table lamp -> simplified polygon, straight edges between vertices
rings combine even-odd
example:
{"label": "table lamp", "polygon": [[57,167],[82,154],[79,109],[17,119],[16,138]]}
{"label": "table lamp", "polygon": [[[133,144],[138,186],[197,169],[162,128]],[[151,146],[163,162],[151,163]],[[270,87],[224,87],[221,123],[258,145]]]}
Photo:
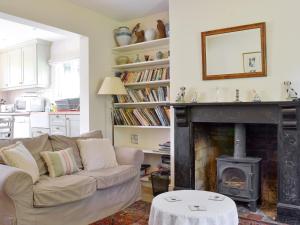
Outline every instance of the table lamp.
{"label": "table lamp", "polygon": [[118,77],[105,77],[105,78],[98,92],[98,95],[110,95],[112,100],[111,116],[112,128],[112,142],[114,146],[114,101],[113,96],[116,95],[127,95],[127,92],[120,78]]}

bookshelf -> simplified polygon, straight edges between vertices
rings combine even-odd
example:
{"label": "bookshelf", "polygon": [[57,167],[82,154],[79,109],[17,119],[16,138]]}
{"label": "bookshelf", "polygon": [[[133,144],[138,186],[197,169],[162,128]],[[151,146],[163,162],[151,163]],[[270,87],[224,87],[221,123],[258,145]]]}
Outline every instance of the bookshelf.
{"label": "bookshelf", "polygon": [[166,80],[149,81],[143,82],[136,82],[124,84],[126,88],[127,87],[132,87],[147,86],[157,86],[161,85],[162,86],[169,85],[170,81],[171,80],[166,79]]}
{"label": "bookshelf", "polygon": [[131,128],[146,129],[170,129],[170,126],[142,126],[126,125],[114,125],[115,128]]}
{"label": "bookshelf", "polygon": [[162,39],[158,39],[150,41],[140,43],[132,44],[125,46],[117,47],[113,48],[113,51],[116,52],[127,52],[141,50],[156,48],[161,46],[168,45],[169,45],[169,38],[164,38]]}
{"label": "bookshelf", "polygon": [[167,58],[168,59],[164,59],[149,61],[145,61],[141,62],[133,63],[118,65],[113,66],[113,69],[128,69],[132,68],[147,67],[153,66],[168,65],[169,63],[169,59]]}
{"label": "bookshelf", "polygon": [[169,101],[159,101],[157,102],[135,102],[119,103],[114,103],[115,107],[142,107],[147,105],[148,106],[166,105],[168,105]]}
{"label": "bookshelf", "polygon": [[[118,74],[123,82],[128,92],[128,96],[117,96],[114,98],[115,118],[115,123],[114,127],[115,135],[115,144],[119,146],[133,147],[137,149],[141,149],[145,154],[145,159],[144,163],[152,165],[149,170],[151,172],[156,170],[161,161],[161,156],[170,156],[170,152],[161,150],[159,145],[170,140],[170,96],[169,92],[170,84],[169,55],[167,54],[169,49],[169,38],[165,38],[156,40],[114,48],[112,50],[116,57],[121,56],[126,56],[130,58],[131,63],[120,65],[114,65],[112,68],[114,72]],[[151,185],[148,175],[141,178],[142,184]],[[165,56],[161,59],[156,59],[155,54],[159,51],[163,52]],[[150,55],[152,60],[148,61],[143,61],[143,55]],[[138,136],[138,143],[133,143],[131,138],[134,135]],[[142,62],[133,62],[138,53]]]}

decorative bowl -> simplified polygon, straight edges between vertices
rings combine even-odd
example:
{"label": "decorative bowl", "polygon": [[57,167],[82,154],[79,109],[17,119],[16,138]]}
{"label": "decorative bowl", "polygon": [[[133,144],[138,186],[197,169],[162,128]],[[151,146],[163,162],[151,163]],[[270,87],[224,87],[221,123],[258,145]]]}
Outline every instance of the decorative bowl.
{"label": "decorative bowl", "polygon": [[128,56],[120,56],[116,58],[116,64],[119,65],[128,64],[130,60]]}

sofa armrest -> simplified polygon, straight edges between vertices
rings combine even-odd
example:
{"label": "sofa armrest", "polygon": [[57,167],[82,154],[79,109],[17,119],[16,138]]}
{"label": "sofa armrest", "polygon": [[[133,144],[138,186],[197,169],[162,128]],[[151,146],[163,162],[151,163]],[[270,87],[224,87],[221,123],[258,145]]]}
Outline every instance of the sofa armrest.
{"label": "sofa armrest", "polygon": [[134,148],[124,147],[115,147],[116,157],[119,164],[124,165],[135,165],[140,167],[144,160],[144,155],[143,151]]}
{"label": "sofa armrest", "polygon": [[[8,201],[7,196],[14,203],[14,207],[18,206],[29,207],[33,207],[33,184],[31,176],[23,170],[12,167],[5,165],[0,164],[0,198],[3,198],[3,201]],[[2,210],[1,206],[6,207],[5,205],[1,204],[0,205],[0,211]],[[0,199],[0,202],[2,202],[2,199]]]}

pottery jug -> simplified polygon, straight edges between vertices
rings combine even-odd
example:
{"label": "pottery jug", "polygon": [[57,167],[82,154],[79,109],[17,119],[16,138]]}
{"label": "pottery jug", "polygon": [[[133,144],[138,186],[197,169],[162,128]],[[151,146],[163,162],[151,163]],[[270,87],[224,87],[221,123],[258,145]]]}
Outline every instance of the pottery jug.
{"label": "pottery jug", "polygon": [[165,24],[166,36],[169,37],[170,35],[170,28],[169,23],[167,23]]}
{"label": "pottery jug", "polygon": [[117,44],[119,46],[129,45],[131,42],[132,37],[132,33],[130,31],[128,27],[122,26],[124,27],[119,27],[119,28],[114,30],[114,37]]}
{"label": "pottery jug", "polygon": [[156,32],[154,28],[150,28],[150,29],[145,30],[145,40],[148,41],[154,40],[156,35]]}

